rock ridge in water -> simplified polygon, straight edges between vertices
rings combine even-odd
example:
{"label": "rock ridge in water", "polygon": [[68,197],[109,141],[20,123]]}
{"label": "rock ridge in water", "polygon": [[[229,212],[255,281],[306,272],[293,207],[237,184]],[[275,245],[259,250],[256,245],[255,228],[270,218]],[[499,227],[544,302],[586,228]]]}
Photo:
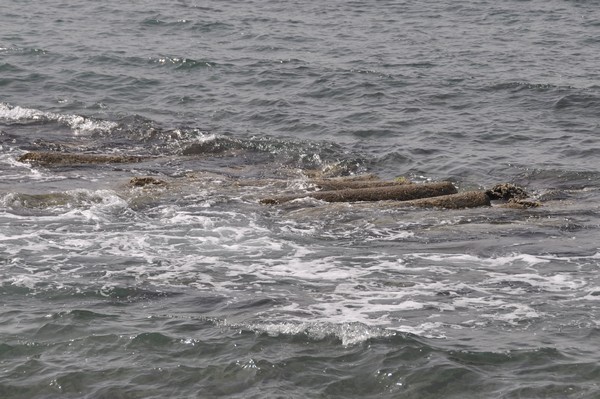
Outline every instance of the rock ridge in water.
{"label": "rock ridge in water", "polygon": [[122,163],[132,163],[141,162],[144,158],[139,156],[117,155],[81,154],[53,152],[36,152],[27,152],[16,160],[20,162],[26,162],[44,166],[58,166],[84,164],[99,164]]}
{"label": "rock ridge in water", "polygon": [[359,188],[356,189],[352,188],[337,190],[313,192],[296,195],[274,197],[262,199],[260,203],[267,204],[280,204],[302,198],[309,197],[328,202],[344,202],[377,201],[389,200],[406,201],[423,198],[432,197],[458,193],[456,187],[450,182],[438,182],[436,183],[410,184],[404,184],[381,187]]}
{"label": "rock ridge in water", "polygon": [[[312,190],[297,194],[277,195],[259,200],[263,204],[280,204],[307,197],[327,202],[372,202],[389,201],[392,206],[398,206],[428,208],[457,209],[490,206],[492,201],[500,202],[499,206],[522,209],[538,207],[541,203],[528,200],[529,195],[523,188],[509,183],[498,184],[485,191],[471,191],[458,193],[457,188],[450,182],[414,183],[404,177],[390,181],[381,180],[378,176],[371,174],[330,178],[311,176],[310,171],[306,171]],[[137,156],[34,151],[26,153],[18,158],[18,162],[26,162],[43,166],[58,166],[92,164],[134,163],[143,161],[145,157]],[[170,190],[171,184],[163,180],[148,176],[130,178],[128,187],[161,187],[169,191],[179,186],[176,182]],[[255,181],[248,181],[247,185],[237,180],[238,185],[243,186],[265,185],[265,182]],[[271,182],[270,186],[276,186]]]}
{"label": "rock ridge in water", "polygon": [[135,187],[158,186],[164,186],[168,184],[164,181],[153,177],[134,177],[129,181],[129,185]]}
{"label": "rock ridge in water", "polygon": [[434,208],[455,209],[472,208],[477,207],[490,206],[491,202],[489,197],[485,192],[477,191],[470,191],[465,192],[428,198],[424,198],[416,200],[403,202],[404,205],[425,208]]}

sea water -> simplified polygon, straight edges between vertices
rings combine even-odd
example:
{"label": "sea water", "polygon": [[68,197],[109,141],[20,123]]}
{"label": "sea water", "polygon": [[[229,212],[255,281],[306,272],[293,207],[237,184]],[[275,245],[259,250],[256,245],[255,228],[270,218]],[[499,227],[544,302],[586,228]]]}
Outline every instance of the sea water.
{"label": "sea water", "polygon": [[[600,126],[600,10],[594,2],[568,1],[328,1],[228,1],[122,2],[50,1],[6,1],[0,8],[0,398],[330,398],[600,398],[600,244]],[[509,182],[523,186],[543,206],[529,209],[490,207],[461,210],[399,208],[374,204],[329,204],[305,198],[283,206],[262,206],[261,197],[312,190],[310,176],[359,176],[368,172],[389,180],[401,176],[416,182],[451,180],[460,191],[485,189],[496,183]],[[43,166],[18,161],[21,155],[31,150],[143,156],[143,163]],[[151,176],[167,186],[131,187],[131,178]]]}

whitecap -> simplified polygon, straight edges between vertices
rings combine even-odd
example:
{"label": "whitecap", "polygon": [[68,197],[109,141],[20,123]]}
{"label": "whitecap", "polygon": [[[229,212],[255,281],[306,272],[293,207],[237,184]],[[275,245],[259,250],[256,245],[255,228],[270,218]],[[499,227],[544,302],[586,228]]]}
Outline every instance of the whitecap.
{"label": "whitecap", "polygon": [[32,108],[26,108],[18,106],[12,106],[5,103],[0,103],[0,120],[16,122],[56,122],[70,127],[75,134],[98,132],[106,132],[110,131],[119,125],[115,122],[99,120],[77,115],[62,114],[42,111]]}
{"label": "whitecap", "polygon": [[362,343],[370,339],[393,337],[397,332],[370,326],[360,323],[343,323],[339,324],[326,322],[305,322],[301,323],[287,322],[261,322],[242,324],[229,324],[223,321],[223,325],[244,330],[247,330],[275,337],[282,335],[290,335],[294,336],[303,335],[312,340],[322,340],[332,337],[339,339],[344,346],[350,346]]}
{"label": "whitecap", "polygon": [[529,266],[536,265],[542,263],[548,263],[550,260],[542,256],[537,256],[528,254],[516,253],[504,256],[492,257],[481,257],[468,254],[461,254],[419,253],[415,253],[408,255],[411,257],[427,260],[434,262],[453,262],[484,265],[491,267],[496,267],[503,266],[517,262],[521,262]]}

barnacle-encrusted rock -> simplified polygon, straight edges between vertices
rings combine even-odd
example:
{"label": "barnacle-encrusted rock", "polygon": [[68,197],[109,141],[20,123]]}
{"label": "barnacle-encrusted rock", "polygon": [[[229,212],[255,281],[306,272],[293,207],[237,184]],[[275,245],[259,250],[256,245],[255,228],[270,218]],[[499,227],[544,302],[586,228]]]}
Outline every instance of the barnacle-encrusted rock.
{"label": "barnacle-encrusted rock", "polygon": [[517,209],[524,209],[533,208],[541,206],[541,203],[537,201],[528,200],[529,194],[522,188],[513,184],[507,183],[502,183],[494,186],[485,193],[493,200],[500,200],[505,202],[499,205],[501,207]]}
{"label": "barnacle-encrusted rock", "polygon": [[524,189],[520,187],[513,184],[507,183],[502,183],[494,186],[490,189],[485,192],[490,198],[492,200],[509,200],[514,198],[517,199],[523,199],[529,196]]}

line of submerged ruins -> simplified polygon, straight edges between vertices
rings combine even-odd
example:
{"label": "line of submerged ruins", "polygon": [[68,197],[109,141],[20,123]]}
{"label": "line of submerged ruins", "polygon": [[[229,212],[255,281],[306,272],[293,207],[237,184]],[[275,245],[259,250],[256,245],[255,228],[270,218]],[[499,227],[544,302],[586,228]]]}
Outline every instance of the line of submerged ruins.
{"label": "line of submerged ruins", "polygon": [[[516,208],[528,208],[540,206],[539,202],[530,200],[527,192],[522,188],[509,183],[498,184],[487,190],[458,192],[457,188],[450,182],[415,183],[405,178],[388,181],[371,174],[346,177],[316,178],[308,180],[310,189],[292,194],[271,196],[259,199],[259,203],[272,206],[296,201],[307,198],[327,202],[375,202],[386,201],[404,207],[458,209],[491,206],[493,202],[502,206]],[[134,163],[145,161],[144,157],[115,155],[84,154],[34,151],[26,153],[17,159],[19,161],[46,167],[56,167],[74,165]],[[148,176],[149,177],[133,177],[129,182],[130,187],[168,187],[168,182]]]}

